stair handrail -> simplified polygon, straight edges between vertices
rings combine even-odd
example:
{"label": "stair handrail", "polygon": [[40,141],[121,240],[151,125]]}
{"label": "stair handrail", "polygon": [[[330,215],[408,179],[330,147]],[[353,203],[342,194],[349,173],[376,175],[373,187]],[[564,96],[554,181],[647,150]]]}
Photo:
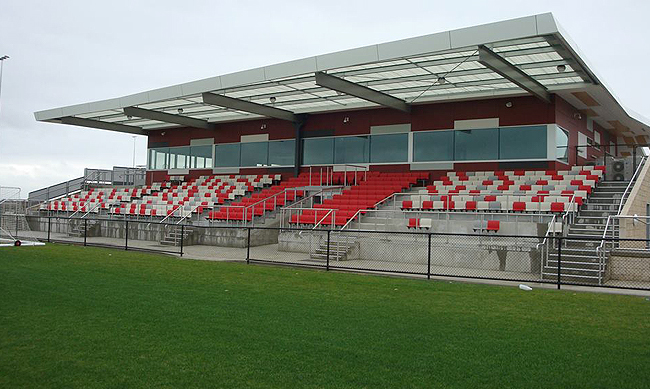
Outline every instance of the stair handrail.
{"label": "stair handrail", "polygon": [[[337,190],[341,190],[345,187],[341,186],[334,186],[327,188],[323,188],[314,193],[299,200],[294,202],[291,206],[286,206],[281,209],[282,217],[281,215],[282,222],[286,217],[286,212],[289,211],[289,216],[291,216],[291,211],[299,211],[303,209],[309,209],[311,208],[296,207],[299,205],[314,198],[316,196],[321,195],[326,192],[329,192]],[[296,187],[292,188],[287,189],[292,189],[299,190],[300,187]],[[281,228],[283,228],[283,224],[281,224]]]}
{"label": "stair handrail", "polygon": [[83,219],[89,214],[92,212],[101,205],[101,202],[96,202],[94,206],[83,215],[82,214],[81,219]]}
{"label": "stair handrail", "polygon": [[[313,230],[320,226],[327,216],[333,213],[334,213],[334,215],[332,217],[332,225],[334,222],[335,218],[335,209],[329,209],[327,213],[320,219],[318,221],[314,226],[312,229]],[[317,212],[316,215],[318,214]]]}
{"label": "stair handrail", "polygon": [[572,224],[575,217],[576,209],[576,196],[577,195],[573,194],[566,210],[562,216],[563,229],[565,224]]}
{"label": "stair handrail", "polygon": [[629,196],[628,192],[629,192],[632,185],[635,181],[640,172],[640,170],[644,164],[647,158],[646,156],[643,156],[633,175],[624,192],[621,198],[621,200],[619,204],[617,215],[620,215],[622,211],[623,206],[625,202],[626,196]]}
{"label": "stair handrail", "polygon": [[[553,227],[548,228],[543,240],[539,243],[536,246],[536,250],[539,250],[544,247],[547,247],[548,241],[549,236],[550,237],[551,231],[552,229],[555,233],[555,224],[557,216],[558,215],[553,215],[553,216],[549,225]],[[547,260],[546,256],[548,255],[548,247],[542,254],[541,262],[542,270],[545,263],[545,259]],[[564,225],[561,227],[564,228]]]}

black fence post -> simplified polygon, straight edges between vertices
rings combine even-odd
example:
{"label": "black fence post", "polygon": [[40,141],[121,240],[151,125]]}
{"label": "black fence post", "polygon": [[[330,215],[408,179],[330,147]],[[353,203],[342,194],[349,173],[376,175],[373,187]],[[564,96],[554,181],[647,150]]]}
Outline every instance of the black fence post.
{"label": "black fence post", "polygon": [[128,250],[128,230],[129,232],[128,225],[128,219],[125,219],[125,250]]}
{"label": "black fence post", "polygon": [[48,218],[48,223],[47,238],[47,242],[49,243],[51,242],[50,238],[51,234],[51,221],[52,217],[50,215]]}
{"label": "black fence post", "polygon": [[184,256],[183,255],[184,235],[184,224],[182,224],[181,227],[181,232],[180,249],[180,257]]}
{"label": "black fence post", "polygon": [[428,253],[427,272],[427,279],[430,279],[431,273],[431,240],[432,238],[431,233],[428,233]]}
{"label": "black fence post", "polygon": [[329,271],[330,265],[330,238],[331,230],[328,229],[327,232],[327,251],[326,258],[326,271]]}
{"label": "black fence post", "polygon": [[84,241],[83,245],[86,246],[87,244],[87,219],[84,219]]}
{"label": "black fence post", "polygon": [[560,290],[561,286],[561,258],[562,252],[561,254],[562,248],[562,237],[558,237],[558,244],[557,265],[557,289]]}
{"label": "black fence post", "polygon": [[246,263],[249,264],[250,262],[250,241],[251,231],[251,227],[247,227],[247,246]]}
{"label": "black fence post", "polygon": [[17,215],[15,215],[16,220],[15,221],[15,236],[17,240],[18,238],[18,230],[19,216]]}

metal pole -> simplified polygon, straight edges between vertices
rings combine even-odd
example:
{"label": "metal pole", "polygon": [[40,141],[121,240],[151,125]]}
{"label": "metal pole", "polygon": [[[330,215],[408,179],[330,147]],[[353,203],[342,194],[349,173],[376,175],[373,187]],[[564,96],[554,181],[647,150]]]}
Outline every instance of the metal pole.
{"label": "metal pole", "polygon": [[561,255],[562,241],[562,237],[558,237],[558,250],[557,271],[557,289],[560,290],[561,286]]}
{"label": "metal pole", "polygon": [[[136,150],[136,135],[132,136],[133,140],[133,161],[132,165],[134,169],[135,168]],[[128,170],[127,171],[128,173]]]}
{"label": "metal pole", "polygon": [[84,241],[83,245],[86,246],[87,244],[87,219],[84,219]]}
{"label": "metal pole", "polygon": [[125,250],[128,250],[128,219],[125,219]]}
{"label": "metal pole", "polygon": [[246,261],[248,265],[250,262],[250,239],[251,229],[249,226],[247,229],[247,250]]}
{"label": "metal pole", "polygon": [[330,236],[331,230],[328,229],[327,232],[327,246],[326,265],[326,271],[329,271],[330,257]]}
{"label": "metal pole", "polygon": [[16,214],[15,217],[16,221],[15,219],[15,232],[16,240],[18,237],[18,229],[19,215]]}
{"label": "metal pole", "polygon": [[428,255],[427,274],[427,279],[430,279],[431,271],[431,233],[429,233],[428,236]]}
{"label": "metal pole", "polygon": [[183,254],[184,232],[184,224],[181,225],[181,230],[180,247],[180,255],[182,258]]}
{"label": "metal pole", "polygon": [[51,225],[51,216],[49,216],[48,219],[48,223],[47,238],[47,242],[50,243]]}

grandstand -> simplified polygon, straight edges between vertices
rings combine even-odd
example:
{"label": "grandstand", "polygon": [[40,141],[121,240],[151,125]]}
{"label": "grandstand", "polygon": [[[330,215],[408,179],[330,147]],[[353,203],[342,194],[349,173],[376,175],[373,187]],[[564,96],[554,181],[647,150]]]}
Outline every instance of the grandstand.
{"label": "grandstand", "polygon": [[[552,238],[560,236],[574,242],[563,252],[570,264],[567,276],[579,282],[603,284],[613,277],[609,260],[622,261],[605,238],[639,236],[639,226],[618,222],[626,217],[638,217],[640,204],[650,203],[646,157],[649,121],[624,109],[549,13],[370,46],[253,69],[118,98],[37,112],[37,120],[148,136],[148,158],[145,184],[97,183],[43,202],[29,224],[34,230],[81,236],[112,238],[127,238],[164,244],[230,247],[272,247],[276,257],[306,254],[302,263],[319,264],[325,258],[348,262],[348,267],[376,266],[367,261],[399,263],[405,266],[431,265],[431,245],[455,251],[438,266],[516,273],[551,280],[560,265]],[[416,244],[428,249],[403,258],[403,253]],[[52,230],[50,217],[70,220]],[[462,234],[478,234],[490,237],[473,241]],[[430,234],[457,234],[456,239],[438,237]],[[650,273],[639,276],[650,283]]]}

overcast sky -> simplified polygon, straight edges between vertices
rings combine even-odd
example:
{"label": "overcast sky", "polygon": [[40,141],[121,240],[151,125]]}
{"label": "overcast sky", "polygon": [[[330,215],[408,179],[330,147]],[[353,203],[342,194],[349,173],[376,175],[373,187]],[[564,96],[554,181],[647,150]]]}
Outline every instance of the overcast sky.
{"label": "overcast sky", "polygon": [[[24,196],[30,191],[83,175],[84,167],[107,168],[132,165],[133,139],[130,135],[78,127],[35,122],[33,111],[122,96],[151,89],[314,55],[550,11],[581,50],[592,66],[623,104],[650,118],[648,67],[650,63],[648,21],[650,1],[556,1],[378,1],[189,1],[116,1],[54,1],[0,0],[0,56],[9,55],[11,59],[5,61],[0,113],[0,186],[19,186]],[[146,137],[138,136],[136,140],[136,164],[146,163]]]}

